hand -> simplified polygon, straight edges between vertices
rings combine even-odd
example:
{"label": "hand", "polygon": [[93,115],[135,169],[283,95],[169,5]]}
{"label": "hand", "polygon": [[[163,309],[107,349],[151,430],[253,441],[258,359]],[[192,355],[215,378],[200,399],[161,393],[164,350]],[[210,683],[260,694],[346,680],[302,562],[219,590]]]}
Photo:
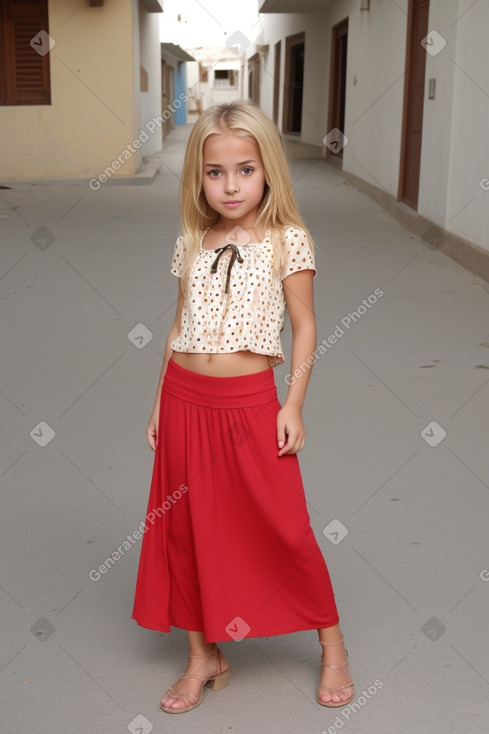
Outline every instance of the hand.
{"label": "hand", "polygon": [[156,450],[159,424],[159,410],[155,407],[151,415],[146,431],[148,443],[151,449],[154,451]]}
{"label": "hand", "polygon": [[296,454],[303,448],[306,434],[302,418],[300,409],[298,408],[284,406],[279,412],[277,416],[277,439],[279,450],[278,457],[287,454]]}

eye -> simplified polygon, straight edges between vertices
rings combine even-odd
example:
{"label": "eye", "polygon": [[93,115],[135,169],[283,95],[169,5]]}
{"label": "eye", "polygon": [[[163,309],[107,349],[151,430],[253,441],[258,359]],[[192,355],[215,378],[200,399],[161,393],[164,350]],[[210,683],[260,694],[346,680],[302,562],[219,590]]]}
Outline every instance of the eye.
{"label": "eye", "polygon": [[208,171],[208,173],[209,177],[213,178],[217,178],[221,173],[219,170],[215,169]]}
{"label": "eye", "polygon": [[252,174],[253,173],[253,169],[249,167],[245,167],[242,169],[242,173],[246,176],[248,176]]}

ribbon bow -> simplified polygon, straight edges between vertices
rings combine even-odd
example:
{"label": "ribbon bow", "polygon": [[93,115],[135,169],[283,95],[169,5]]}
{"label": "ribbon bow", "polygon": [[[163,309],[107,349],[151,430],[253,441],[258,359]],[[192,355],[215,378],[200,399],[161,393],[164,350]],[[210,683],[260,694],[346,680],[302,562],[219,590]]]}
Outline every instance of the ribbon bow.
{"label": "ribbon bow", "polygon": [[232,268],[236,259],[241,263],[245,262],[244,261],[241,255],[237,246],[233,244],[227,244],[222,247],[215,250],[218,254],[213,263],[210,270],[211,274],[216,274],[219,261],[224,252],[228,249],[232,250],[231,256],[227,271],[225,289],[225,294],[227,294],[229,289],[229,285]]}

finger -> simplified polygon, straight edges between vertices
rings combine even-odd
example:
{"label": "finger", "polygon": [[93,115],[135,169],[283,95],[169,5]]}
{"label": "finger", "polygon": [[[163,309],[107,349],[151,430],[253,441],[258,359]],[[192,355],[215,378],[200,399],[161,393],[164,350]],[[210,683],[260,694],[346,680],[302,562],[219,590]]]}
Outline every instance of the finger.
{"label": "finger", "polygon": [[277,443],[280,450],[286,443],[287,441],[287,435],[285,429],[285,425],[279,420],[277,420]]}
{"label": "finger", "polygon": [[147,437],[148,443],[150,447],[154,452],[156,449],[157,439],[156,434],[157,433],[148,431],[147,433]]}
{"label": "finger", "polygon": [[287,434],[285,434],[285,438],[286,438],[285,442],[282,447],[281,446],[278,455],[279,457],[285,454],[289,453],[291,446],[291,437]]}
{"label": "finger", "polygon": [[302,450],[305,443],[305,439],[298,434],[295,440],[289,435],[287,443],[279,453],[279,456],[285,454],[295,454]]}

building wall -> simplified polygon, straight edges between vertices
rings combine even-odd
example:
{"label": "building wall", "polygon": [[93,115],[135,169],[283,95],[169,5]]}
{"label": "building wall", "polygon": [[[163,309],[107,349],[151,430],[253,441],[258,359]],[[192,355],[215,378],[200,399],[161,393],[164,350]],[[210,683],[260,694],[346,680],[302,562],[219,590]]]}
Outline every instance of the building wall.
{"label": "building wall", "polygon": [[[316,146],[318,155],[324,155],[323,137],[328,131],[328,106],[331,42],[331,29],[345,18],[349,19],[345,127],[348,143],[343,151],[343,170],[357,177],[397,199],[399,184],[405,75],[408,0],[371,0],[371,11],[361,11],[359,0],[339,0],[327,10],[319,13],[268,14],[262,17],[258,29],[264,31],[259,44],[268,44],[268,52],[262,56],[264,67],[262,78],[260,104],[271,118],[273,110],[274,43],[282,41],[281,68],[282,84],[285,64],[285,37],[305,31],[305,64],[301,142]],[[447,46],[434,57],[427,52],[418,214],[445,230],[466,240],[489,253],[489,193],[480,182],[485,180],[489,188],[489,66],[480,62],[486,55],[489,3],[476,3],[467,7],[465,0],[430,0],[429,30],[437,30],[447,41]],[[428,81],[431,77],[437,79],[435,100],[428,100]],[[245,52],[248,59],[258,50],[255,43]],[[281,127],[283,98],[281,91],[279,122]]]}
{"label": "building wall", "polygon": [[[186,63],[187,79],[187,88],[195,100],[199,102],[202,111],[213,105],[234,101],[241,98],[241,89],[243,83],[241,65],[239,59],[227,49],[219,47],[203,47],[201,48],[188,48],[187,51],[197,60]],[[234,70],[238,75],[237,87],[221,87],[215,85],[214,76],[215,69],[225,69]],[[187,116],[187,122],[193,122],[197,113],[192,109]],[[203,70],[207,70],[207,77],[203,75]],[[190,107],[194,108],[196,103],[192,102]]]}
{"label": "building wall", "polygon": [[186,67],[188,62],[179,62],[175,69],[175,99],[180,101],[183,100],[181,105],[176,107],[175,110],[174,119],[175,125],[182,125],[186,124],[187,118],[187,102],[186,102],[188,90],[187,89],[187,78]]}
{"label": "building wall", "polygon": [[[322,146],[322,139],[326,133],[325,124],[328,96],[329,50],[330,46],[326,13],[311,13],[309,14],[271,14],[264,17],[259,24],[259,32],[263,29],[263,36],[258,47],[255,42],[245,51],[248,59],[258,51],[263,69],[261,74],[260,105],[269,116],[273,117],[274,59],[275,42],[281,41],[281,64],[280,79],[283,86],[285,63],[285,38],[305,31],[304,83],[303,92],[303,106],[301,142]],[[283,92],[280,93],[279,118],[281,128],[283,108]],[[243,92],[247,98],[247,70],[245,68]],[[260,46],[268,46],[268,52],[260,52]]]}
{"label": "building wall", "polygon": [[345,122],[345,133],[350,140],[343,151],[343,169],[396,196],[399,182],[405,67],[408,1],[404,0],[393,3],[389,0],[377,0],[371,3],[371,11],[360,11],[358,2],[349,1],[335,4],[329,13],[328,22],[330,28],[345,18],[349,19]]}
{"label": "building wall", "polygon": [[[134,120],[136,135],[141,128],[147,131],[149,141],[142,135],[143,145],[139,150],[137,160],[161,150],[163,140],[161,126],[157,125],[154,132],[144,126],[156,115],[161,114],[162,96],[161,71],[161,56],[159,35],[160,31],[158,15],[147,12],[142,4],[137,0],[133,0],[133,4],[138,8],[138,23],[134,30],[135,37],[139,39],[139,46],[138,53],[134,55],[135,87],[135,99],[139,99],[139,117]],[[140,62],[148,74],[148,92],[140,92],[140,79],[139,66]]]}
{"label": "building wall", "polygon": [[[139,100],[139,12],[137,0],[106,1],[102,7],[89,7],[87,2],[80,5],[79,0],[49,0],[49,31],[56,43],[50,52],[50,67],[52,104],[44,106],[0,106],[0,174],[2,180],[56,178],[90,178],[99,175],[139,134],[141,116],[150,116],[158,85],[157,76],[153,69],[150,88],[154,94],[151,101]],[[139,149],[114,172],[113,176],[126,176],[134,174],[140,166],[143,149]],[[160,52],[157,38],[158,14],[152,14],[156,23],[156,53]],[[151,32],[145,27],[141,36],[145,41]],[[154,114],[159,114],[161,105],[159,99]],[[147,60],[150,71],[153,63]],[[146,150],[151,150],[152,140]]]}
{"label": "building wall", "polygon": [[420,213],[461,237],[474,242],[489,252],[489,190],[480,187],[481,180],[489,179],[489,66],[483,60],[487,58],[487,30],[489,26],[489,3],[477,3],[468,11],[466,3],[461,0],[434,0],[430,14],[430,27],[436,28],[447,40],[447,47],[435,57],[427,56],[427,79],[434,77],[437,81],[436,101],[426,101],[420,188]]}

